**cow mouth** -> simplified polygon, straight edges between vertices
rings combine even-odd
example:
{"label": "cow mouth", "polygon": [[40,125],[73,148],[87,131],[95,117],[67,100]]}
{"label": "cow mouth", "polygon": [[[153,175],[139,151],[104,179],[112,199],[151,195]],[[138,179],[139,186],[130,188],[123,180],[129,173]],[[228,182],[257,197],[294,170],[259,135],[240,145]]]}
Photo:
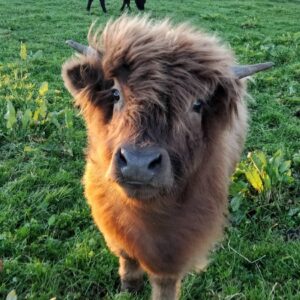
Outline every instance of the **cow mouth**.
{"label": "cow mouth", "polygon": [[122,182],[118,182],[119,185],[129,198],[132,198],[140,200],[146,200],[154,197],[158,195],[159,193],[159,187],[157,187],[151,184],[142,182],[140,181],[124,181]]}
{"label": "cow mouth", "polygon": [[143,183],[145,182],[137,181],[127,181],[122,183],[124,184],[124,185],[140,187],[151,186],[148,184]]}

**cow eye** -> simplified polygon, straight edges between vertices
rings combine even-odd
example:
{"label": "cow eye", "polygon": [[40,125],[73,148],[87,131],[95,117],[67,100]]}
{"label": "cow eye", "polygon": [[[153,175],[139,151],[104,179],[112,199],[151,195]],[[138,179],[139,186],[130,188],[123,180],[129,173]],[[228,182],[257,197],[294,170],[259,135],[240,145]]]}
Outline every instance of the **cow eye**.
{"label": "cow eye", "polygon": [[120,94],[119,90],[115,89],[112,90],[112,95],[114,103],[118,102],[120,99]]}
{"label": "cow eye", "polygon": [[199,99],[197,99],[193,104],[193,111],[199,113],[200,113],[203,105],[203,101]]}

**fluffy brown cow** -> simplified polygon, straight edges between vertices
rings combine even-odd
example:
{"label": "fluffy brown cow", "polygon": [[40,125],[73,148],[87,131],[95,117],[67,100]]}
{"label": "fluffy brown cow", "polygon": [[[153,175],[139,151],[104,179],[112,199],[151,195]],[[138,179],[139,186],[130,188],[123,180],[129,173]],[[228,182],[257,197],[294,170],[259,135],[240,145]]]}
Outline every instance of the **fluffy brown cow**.
{"label": "fluffy brown cow", "polygon": [[201,270],[205,266],[209,252],[222,235],[226,223],[227,205],[227,194],[229,179],[240,156],[246,132],[247,114],[244,101],[245,85],[240,79],[262,69],[270,67],[270,63],[247,67],[234,67],[234,58],[231,52],[215,38],[202,33],[186,25],[172,26],[168,21],[155,22],[145,18],[123,16],[118,20],[108,23],[102,34],[89,34],[89,48],[72,41],[67,42],[84,55],[67,61],[63,67],[63,76],[66,86],[80,107],[86,123],[88,135],[87,163],[84,178],[85,195],[91,207],[93,218],[104,236],[108,246],[119,258],[122,289],[136,290],[141,287],[144,272],[148,273],[152,286],[152,300],[178,299],[180,282],[186,272],[193,269]]}

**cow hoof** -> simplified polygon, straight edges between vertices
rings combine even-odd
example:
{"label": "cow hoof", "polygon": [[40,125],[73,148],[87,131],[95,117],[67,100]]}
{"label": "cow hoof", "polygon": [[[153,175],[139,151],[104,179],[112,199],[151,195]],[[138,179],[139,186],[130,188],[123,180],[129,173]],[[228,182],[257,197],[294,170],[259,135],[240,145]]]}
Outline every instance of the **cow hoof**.
{"label": "cow hoof", "polygon": [[138,279],[132,280],[121,280],[121,292],[127,292],[125,291],[132,293],[136,293],[141,291],[143,287],[144,283],[142,278]]}

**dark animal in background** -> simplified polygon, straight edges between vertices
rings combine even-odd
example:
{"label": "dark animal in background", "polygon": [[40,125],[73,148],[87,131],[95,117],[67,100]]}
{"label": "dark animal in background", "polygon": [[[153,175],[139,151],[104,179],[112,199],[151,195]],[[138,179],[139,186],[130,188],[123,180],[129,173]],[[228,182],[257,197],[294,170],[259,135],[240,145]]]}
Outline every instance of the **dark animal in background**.
{"label": "dark animal in background", "polygon": [[[145,7],[146,0],[135,0],[136,5],[138,9],[142,11],[144,10],[144,5]],[[123,4],[121,8],[121,10],[122,12],[125,8],[126,5],[128,9],[131,10],[130,4],[130,0],[123,0]]]}
{"label": "dark animal in background", "polygon": [[[146,0],[135,0],[136,5],[139,10],[144,10],[144,7]],[[130,4],[130,0],[123,0],[123,3],[121,9],[122,12],[125,8],[126,6],[130,11],[131,9]],[[99,0],[100,2],[101,7],[104,13],[107,13],[106,5],[105,4],[105,0]],[[92,2],[94,1],[92,0],[88,0],[87,7],[87,11],[90,12]]]}
{"label": "dark animal in background", "polygon": [[144,10],[145,6],[144,8],[146,1],[147,0],[135,0],[136,5],[139,10]]}
{"label": "dark animal in background", "polygon": [[145,18],[123,16],[114,22],[109,22],[101,35],[89,35],[89,48],[69,40],[68,44],[84,55],[66,62],[63,67],[63,77],[67,88],[74,97],[83,114],[87,126],[88,140],[87,159],[84,179],[85,195],[91,207],[92,215],[112,252],[119,257],[122,290],[138,290],[142,285],[144,271],[148,274],[152,287],[152,300],[178,300],[181,278],[192,269],[202,270],[205,266],[209,252],[221,237],[226,223],[228,186],[230,177],[241,154],[247,127],[247,112],[244,100],[245,86],[242,78],[269,67],[271,63],[248,66],[236,66],[232,53],[216,39],[185,25],[172,26],[167,21],[155,22]]}
{"label": "dark animal in background", "polygon": [[[103,12],[106,13],[107,13],[106,7],[105,4],[105,0],[99,0],[100,2],[101,7]],[[92,0],[88,0],[87,9],[88,12],[90,12],[92,2],[94,1]]]}

